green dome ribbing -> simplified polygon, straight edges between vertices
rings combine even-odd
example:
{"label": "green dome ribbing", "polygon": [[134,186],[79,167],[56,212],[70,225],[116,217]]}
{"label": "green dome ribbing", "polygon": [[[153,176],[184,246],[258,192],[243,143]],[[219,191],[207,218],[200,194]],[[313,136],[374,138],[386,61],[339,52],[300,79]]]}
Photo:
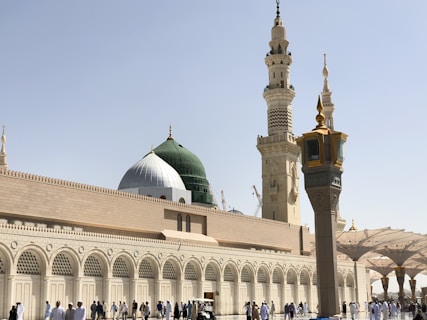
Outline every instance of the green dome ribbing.
{"label": "green dome ribbing", "polygon": [[192,191],[192,202],[202,203],[211,205],[213,202],[213,198],[209,188],[209,183],[206,177],[206,173],[203,164],[197,156],[185,148],[171,137],[169,137],[166,141],[154,149],[155,154],[157,155],[165,161],[175,169],[181,177],[185,185],[186,189]]}

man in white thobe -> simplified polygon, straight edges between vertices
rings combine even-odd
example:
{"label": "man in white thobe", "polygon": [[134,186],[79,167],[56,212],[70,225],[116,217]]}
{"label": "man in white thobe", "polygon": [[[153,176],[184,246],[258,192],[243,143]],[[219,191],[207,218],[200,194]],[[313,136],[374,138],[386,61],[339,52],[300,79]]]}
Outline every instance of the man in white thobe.
{"label": "man in white thobe", "polygon": [[82,301],[78,301],[77,304],[77,308],[75,309],[74,316],[74,320],[86,320],[86,310],[82,303]]}
{"label": "man in white thobe", "polygon": [[62,303],[58,300],[56,303],[56,307],[52,309],[50,316],[50,320],[65,320],[65,312],[64,308],[60,305]]}
{"label": "man in white thobe", "polygon": [[23,320],[23,314],[25,310],[25,309],[22,303],[21,302],[17,302],[17,320]]}
{"label": "man in white thobe", "polygon": [[165,310],[165,314],[166,320],[170,320],[171,309],[172,309],[170,301],[168,300],[166,304]]}

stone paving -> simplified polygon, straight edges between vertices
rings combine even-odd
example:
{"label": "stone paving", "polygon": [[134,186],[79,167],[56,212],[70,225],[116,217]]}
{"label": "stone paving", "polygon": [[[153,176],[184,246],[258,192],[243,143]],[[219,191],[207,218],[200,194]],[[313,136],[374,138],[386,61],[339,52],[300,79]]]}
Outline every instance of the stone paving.
{"label": "stone paving", "polygon": [[[229,315],[225,316],[216,316],[217,320],[246,320],[246,316],[244,315]],[[401,317],[390,317],[387,319],[392,320],[412,320],[413,318],[412,313],[408,312],[402,312],[400,316]],[[369,320],[369,314],[366,312],[360,312],[354,320]],[[316,318],[316,314],[312,313],[307,316],[302,316],[294,317],[294,320],[307,320]],[[340,315],[342,320],[352,320],[350,314],[348,314],[345,316],[342,314]],[[282,320],[284,319],[283,315],[279,316],[280,315],[276,315],[273,320]]]}

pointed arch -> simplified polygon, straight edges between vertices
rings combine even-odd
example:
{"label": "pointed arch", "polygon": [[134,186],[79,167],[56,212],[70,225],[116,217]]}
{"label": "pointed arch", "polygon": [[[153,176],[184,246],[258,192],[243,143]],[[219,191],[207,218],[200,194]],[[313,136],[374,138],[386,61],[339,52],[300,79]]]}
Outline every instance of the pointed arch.
{"label": "pointed arch", "polygon": [[187,280],[199,280],[201,279],[201,275],[202,273],[200,264],[198,263],[193,259],[189,261],[188,261],[184,267],[184,279]]}
{"label": "pointed arch", "polygon": [[310,283],[310,277],[309,273],[307,269],[303,268],[300,272],[299,283],[301,285],[309,285]]}
{"label": "pointed arch", "polygon": [[166,259],[162,265],[161,270],[162,277],[163,279],[174,280],[180,280],[182,272],[181,271],[180,265],[178,261],[174,256],[171,256]]}
{"label": "pointed arch", "polygon": [[115,278],[133,278],[133,269],[131,261],[124,255],[118,255],[114,260],[112,264],[112,276]]}
{"label": "pointed arch", "polygon": [[255,275],[253,268],[250,265],[246,264],[242,266],[240,274],[240,278],[241,282],[252,283],[254,283]]}
{"label": "pointed arch", "polygon": [[12,256],[10,251],[9,248],[0,243],[0,261],[1,259],[0,265],[1,263],[0,270],[0,274],[9,274],[11,273],[12,261]]}
{"label": "pointed arch", "polygon": [[238,272],[236,266],[232,263],[227,263],[224,267],[222,276],[223,280],[223,281],[230,282],[237,282],[238,280]]}
{"label": "pointed arch", "polygon": [[270,276],[269,271],[266,265],[260,265],[257,271],[257,275],[256,273],[257,279],[257,283],[270,283]]}
{"label": "pointed arch", "polygon": [[272,276],[272,283],[281,284],[285,283],[284,282],[284,277],[283,270],[278,266],[277,266],[273,269]]}
{"label": "pointed arch", "polygon": [[295,269],[291,268],[287,270],[286,277],[286,282],[287,284],[291,284],[293,285],[297,284],[297,273]]}
{"label": "pointed arch", "polygon": [[150,255],[144,255],[138,265],[138,277],[140,278],[153,279],[158,279],[159,277],[160,271],[160,267],[157,260],[154,256]]}
{"label": "pointed arch", "polygon": [[90,277],[106,277],[108,274],[108,263],[107,259],[105,255],[102,251],[97,250],[93,250],[88,252],[83,261],[83,275]]}
{"label": "pointed arch", "polygon": [[73,276],[78,275],[78,264],[75,256],[73,256],[68,252],[64,250],[57,252],[52,261],[51,268],[51,274],[55,276]]}
{"label": "pointed arch", "polygon": [[48,259],[44,251],[39,246],[33,245],[28,245],[23,247],[19,250],[15,256],[15,272],[19,274],[38,275],[42,275],[46,273]]}
{"label": "pointed arch", "polygon": [[220,278],[220,269],[219,265],[216,261],[212,260],[206,264],[204,272],[204,277],[206,281],[218,281]]}

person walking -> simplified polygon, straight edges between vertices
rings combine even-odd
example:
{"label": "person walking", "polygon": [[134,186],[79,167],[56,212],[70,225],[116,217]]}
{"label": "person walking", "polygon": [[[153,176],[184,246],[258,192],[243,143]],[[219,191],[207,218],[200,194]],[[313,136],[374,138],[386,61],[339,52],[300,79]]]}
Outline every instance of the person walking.
{"label": "person walking", "polygon": [[123,301],[121,313],[122,315],[122,319],[125,320],[127,319],[128,311],[128,307],[125,301],[124,303]]}
{"label": "person walking", "polygon": [[96,307],[97,309],[96,301],[94,300],[90,307],[91,313],[91,319],[94,320],[95,320],[96,316]]}
{"label": "person walking", "polygon": [[103,309],[103,305],[99,302],[101,301],[98,301],[96,307],[97,320],[101,320],[102,319],[104,314]]}
{"label": "person walking", "polygon": [[284,307],[284,320],[289,320],[290,318],[289,309],[289,305],[287,302]]}
{"label": "person walking", "polygon": [[151,313],[150,311],[150,307],[148,301],[146,301],[145,311],[144,315],[144,319],[147,320]]}
{"label": "person walking", "polygon": [[12,320],[17,320],[17,310],[15,305],[14,304],[9,312],[9,318],[7,319]]}
{"label": "person walking", "polygon": [[74,320],[86,320],[86,309],[83,305],[82,301],[80,299],[77,303],[77,307],[74,312]]}
{"label": "person walking", "polygon": [[178,307],[178,302],[176,302],[174,308],[174,320],[179,320],[180,316],[179,305]]}
{"label": "person walking", "polygon": [[48,319],[50,317],[51,309],[51,304],[50,306],[49,301],[46,301],[45,311],[44,316],[44,320]]}
{"label": "person walking", "polygon": [[113,302],[113,303],[111,307],[112,317],[113,320],[116,320],[117,319],[116,314],[118,310],[118,306],[116,305],[114,301]]}
{"label": "person walking", "polygon": [[272,299],[271,304],[270,309],[269,309],[271,317],[271,320],[274,320],[275,306],[273,301]]}
{"label": "person walking", "polygon": [[260,312],[261,320],[267,320],[268,318],[268,308],[266,303],[264,302],[263,301],[261,307]]}
{"label": "person walking", "polygon": [[132,319],[135,320],[136,320],[138,308],[138,303],[134,300],[133,299],[132,306]]}
{"label": "person walking", "polygon": [[252,318],[252,309],[250,301],[246,302],[244,306],[244,310],[246,315],[246,320],[251,320]]}
{"label": "person walking", "polygon": [[65,320],[74,320],[75,309],[73,308],[73,304],[74,303],[70,302],[69,301],[68,308],[65,312]]}
{"label": "person walking", "polygon": [[65,320],[65,311],[63,307],[62,308],[61,303],[58,299],[58,301],[56,301],[56,307],[53,308],[50,315],[50,320]]}
{"label": "person walking", "polygon": [[169,300],[167,300],[165,308],[165,314],[166,320],[170,320],[170,316],[171,314],[172,308],[171,304]]}
{"label": "person walking", "polygon": [[21,302],[17,302],[17,307],[16,305],[17,313],[17,320],[23,320],[23,314],[25,310],[25,309],[22,303]]}

